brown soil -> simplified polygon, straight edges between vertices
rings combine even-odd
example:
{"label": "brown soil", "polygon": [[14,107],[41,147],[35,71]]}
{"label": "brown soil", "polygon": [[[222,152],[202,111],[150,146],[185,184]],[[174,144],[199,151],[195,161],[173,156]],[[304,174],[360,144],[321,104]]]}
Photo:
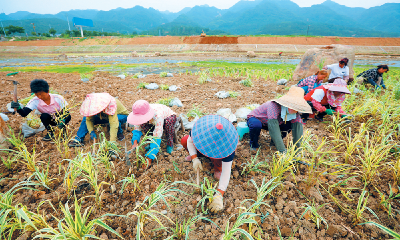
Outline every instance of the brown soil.
{"label": "brown soil", "polygon": [[0,42],[0,46],[61,46],[84,45],[131,45],[154,44],[280,44],[303,45],[324,45],[337,44],[361,46],[400,46],[400,38],[363,38],[341,37],[224,37],[217,37],[213,36],[203,37],[190,37],[168,36],[162,36],[160,37],[144,37],[128,38],[106,37],[101,37],[89,38],[83,41],[79,41],[79,39],[68,40],[62,39],[31,41]]}
{"label": "brown soil", "polygon": [[[88,92],[107,92],[119,98],[129,109],[136,100],[143,99],[153,103],[162,98],[177,97],[183,101],[184,107],[172,109],[178,114],[185,113],[195,105],[205,112],[213,113],[222,108],[231,108],[234,113],[240,107],[255,103],[261,104],[277,96],[274,92],[283,93],[282,87],[277,87],[275,82],[268,80],[253,80],[254,87],[245,87],[239,84],[240,79],[220,77],[214,78],[212,82],[201,85],[197,85],[197,77],[184,74],[168,78],[151,75],[142,80],[127,78],[123,80],[104,72],[96,72],[93,80],[83,84],[78,74],[36,73],[20,73],[13,77],[6,77],[4,71],[0,75],[2,87],[0,98],[0,105],[5,112],[5,105],[11,101],[13,88],[12,83],[4,80],[11,79],[19,81],[18,89],[19,99],[29,96],[29,83],[32,79],[41,78],[47,80],[52,88],[64,96],[69,103],[82,101]],[[270,214],[263,223],[256,217],[264,233],[261,239],[278,239],[277,224],[286,238],[298,228],[294,236],[298,239],[382,239],[388,239],[388,235],[382,234],[380,230],[366,225],[353,225],[351,216],[341,211],[321,186],[327,187],[327,184],[307,186],[306,181],[308,170],[301,164],[294,176],[287,174],[283,187],[273,193],[275,197],[266,199],[272,208],[261,206],[261,212]],[[94,210],[93,215],[98,217],[106,213],[123,215],[133,210],[137,202],[141,202],[164,180],[194,182],[195,178],[191,164],[183,161],[188,152],[182,150],[176,150],[170,155],[165,152],[165,145],[162,143],[162,150],[158,156],[158,164],[154,164],[147,172],[134,168],[133,172],[139,181],[141,191],[135,192],[130,188],[122,195],[117,192],[112,194],[109,186],[104,186],[103,208]],[[246,199],[256,199],[256,190],[248,181],[252,179],[259,185],[264,177],[269,180],[271,175],[258,172],[247,175],[242,175],[243,164],[250,160],[252,155],[249,151],[248,136],[244,136],[237,149],[230,184],[224,196],[224,211],[217,215],[206,215],[223,229],[230,216],[239,212],[240,203]],[[37,188],[41,191],[21,190],[15,195],[14,204],[22,203],[35,213],[40,201],[48,199],[56,207],[67,202],[68,197],[62,184],[64,175],[63,167],[59,174],[59,165],[65,165],[54,144],[41,141],[43,133],[24,140],[30,150],[36,141],[36,152],[41,153],[37,159],[47,162],[50,158],[50,176],[57,179],[52,185],[53,191]],[[180,221],[193,215],[200,195],[191,187],[180,185],[179,188],[192,195],[177,194],[181,201],[177,203],[171,203],[171,212],[166,215],[173,220]],[[0,190],[4,192],[31,174],[22,163],[9,170],[0,162],[0,171],[7,179],[0,182]],[[389,219],[386,214],[380,207],[378,194],[373,187],[368,189],[371,194],[368,200],[368,207],[375,211],[384,225],[400,232],[400,215]],[[301,192],[309,199],[315,199],[317,205],[326,204],[319,213],[328,221],[329,228],[322,224],[319,230],[307,216],[298,222],[304,212],[303,205],[308,202]],[[107,223],[122,234],[127,239],[135,239],[135,218],[123,218],[113,217]],[[222,232],[206,222],[199,221],[190,235],[190,239],[218,239]],[[128,175],[128,169],[122,161],[115,160],[114,180],[104,179],[104,173],[100,173],[101,179],[107,181],[119,191],[121,187],[120,179]],[[159,90],[136,89],[137,84],[143,80],[160,84],[177,85],[183,88],[175,92]],[[259,159],[271,161],[271,154],[277,149],[269,147],[269,134],[263,130],[260,138],[261,150]],[[307,123],[306,128],[322,138],[331,135],[326,130],[327,124],[312,120]],[[165,231],[151,231],[159,227],[153,222],[148,222],[143,231],[152,239],[164,239],[168,236]],[[60,211],[55,212],[47,203],[39,208],[45,211],[47,221],[55,228],[57,223],[51,215],[61,218]],[[383,173],[374,185],[380,186],[380,191],[388,193],[388,183],[392,179],[389,173]],[[240,96],[236,98],[218,99],[213,95],[220,90],[230,90],[240,92]],[[89,197],[94,191],[88,190],[78,194],[76,198],[86,197],[83,203],[83,207],[95,206],[93,198]],[[212,179],[213,173],[212,163],[206,159],[202,159],[204,170],[200,176]],[[72,113],[70,125],[76,132],[82,118],[77,107]],[[357,199],[363,187],[361,182],[353,179],[349,185],[358,189],[350,191],[350,197]],[[9,123],[14,130],[18,131],[24,119],[18,115],[10,115]],[[337,189],[333,193],[339,202],[347,203],[355,209],[357,202],[347,200]],[[319,178],[322,182],[333,184],[341,180],[334,175]],[[116,237],[102,229],[97,229],[97,237],[104,233],[111,239]],[[121,143],[122,147],[126,141],[129,146],[132,134],[125,131],[126,140]],[[365,219],[377,221],[367,210],[364,214]],[[159,211],[168,210],[164,204],[159,203],[155,209]],[[357,129],[361,123],[353,122],[350,128]],[[174,161],[182,172],[178,174],[174,169]],[[84,151],[89,151],[89,144],[85,144]],[[399,209],[399,203],[394,203],[393,208]],[[188,133],[179,132],[179,138]],[[74,199],[69,199],[70,207]],[[71,150],[72,158],[76,154]],[[164,221],[170,227],[176,227]],[[290,81],[289,86],[295,83]],[[339,159],[343,158],[338,154]]]}

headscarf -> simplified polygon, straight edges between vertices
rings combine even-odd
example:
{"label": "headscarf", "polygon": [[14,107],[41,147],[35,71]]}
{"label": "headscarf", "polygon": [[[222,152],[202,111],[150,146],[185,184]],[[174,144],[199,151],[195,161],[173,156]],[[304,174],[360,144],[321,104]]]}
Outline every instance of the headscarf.
{"label": "headscarf", "polygon": [[281,105],[281,116],[282,120],[286,122],[286,121],[290,121],[294,119],[296,119],[297,115],[297,113],[290,114],[288,108]]}

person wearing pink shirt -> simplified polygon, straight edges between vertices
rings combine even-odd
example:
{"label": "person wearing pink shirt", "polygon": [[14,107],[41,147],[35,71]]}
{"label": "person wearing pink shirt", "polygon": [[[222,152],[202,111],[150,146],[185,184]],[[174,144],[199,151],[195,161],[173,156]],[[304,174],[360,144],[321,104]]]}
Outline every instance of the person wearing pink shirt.
{"label": "person wearing pink shirt", "polygon": [[170,155],[173,151],[174,135],[174,126],[177,119],[176,114],[173,110],[166,106],[161,104],[150,104],[144,100],[139,100],[134,103],[132,107],[132,111],[127,118],[127,122],[132,125],[134,125],[134,129],[132,132],[132,149],[135,149],[137,147],[143,133],[142,132],[146,133],[151,132],[154,138],[154,142],[149,145],[149,149],[146,155],[147,164],[143,165],[145,169],[148,168],[156,157],[160,149],[161,141],[161,137],[164,135],[166,138],[167,147],[166,150]]}
{"label": "person wearing pink shirt", "polygon": [[45,80],[41,79],[34,79],[30,84],[31,92],[35,94],[35,97],[29,101],[26,107],[21,108],[19,103],[14,101],[10,104],[12,108],[17,108],[17,112],[23,117],[25,117],[34,110],[38,110],[41,114],[40,117],[41,121],[47,130],[47,134],[42,140],[46,141],[50,141],[54,137],[53,128],[56,126],[61,129],[71,120],[71,116],[66,107],[68,105],[64,98],[61,95],[49,93],[49,84]]}

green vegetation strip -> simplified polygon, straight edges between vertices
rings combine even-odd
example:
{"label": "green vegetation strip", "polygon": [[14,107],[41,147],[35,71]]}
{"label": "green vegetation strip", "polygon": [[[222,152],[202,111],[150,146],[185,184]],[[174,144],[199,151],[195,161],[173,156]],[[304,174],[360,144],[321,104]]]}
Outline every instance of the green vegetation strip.
{"label": "green vegetation strip", "polygon": [[79,65],[70,65],[48,66],[42,66],[34,67],[36,66],[22,67],[8,67],[0,68],[0,72],[13,72],[17,71],[22,72],[41,72],[64,73],[87,73],[106,68],[113,68],[113,70],[117,69],[120,70],[130,68],[134,68],[145,65],[147,64],[123,64],[113,65],[107,64],[105,65],[83,65],[85,66]]}

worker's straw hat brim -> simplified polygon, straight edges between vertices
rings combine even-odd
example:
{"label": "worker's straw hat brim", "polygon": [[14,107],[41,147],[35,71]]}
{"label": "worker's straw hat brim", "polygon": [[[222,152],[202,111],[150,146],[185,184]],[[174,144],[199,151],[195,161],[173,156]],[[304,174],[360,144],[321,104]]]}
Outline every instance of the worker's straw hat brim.
{"label": "worker's straw hat brim", "polygon": [[304,98],[304,91],[302,88],[298,87],[290,87],[289,92],[280,98],[272,100],[273,101],[281,105],[294,110],[301,113],[312,113],[312,110],[310,106]]}

